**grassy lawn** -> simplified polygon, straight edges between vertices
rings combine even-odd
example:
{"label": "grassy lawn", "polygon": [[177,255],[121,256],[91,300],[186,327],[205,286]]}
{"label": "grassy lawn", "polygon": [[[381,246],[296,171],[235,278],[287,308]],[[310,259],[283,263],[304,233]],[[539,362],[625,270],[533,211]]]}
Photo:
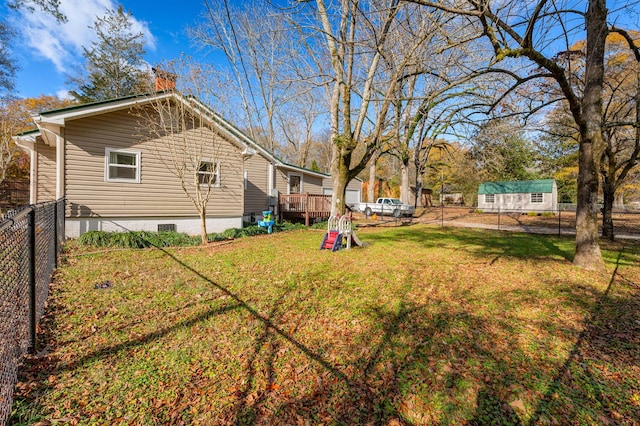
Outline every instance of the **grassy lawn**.
{"label": "grassy lawn", "polygon": [[[574,269],[570,262],[573,252],[573,238],[488,232],[417,225],[358,231],[367,247],[333,253],[318,250],[324,231],[304,230],[242,239],[229,243],[192,248],[101,251],[95,254],[71,246],[52,290],[52,299],[44,330],[49,347],[24,368],[12,422],[29,424],[39,420],[65,424],[603,424],[640,424],[640,245],[605,245],[608,275]],[[110,288],[95,288],[108,280]]]}

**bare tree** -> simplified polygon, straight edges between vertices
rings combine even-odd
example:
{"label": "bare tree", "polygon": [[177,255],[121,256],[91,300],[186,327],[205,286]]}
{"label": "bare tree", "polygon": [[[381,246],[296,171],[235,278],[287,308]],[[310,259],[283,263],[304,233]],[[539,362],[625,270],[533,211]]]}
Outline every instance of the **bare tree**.
{"label": "bare tree", "polygon": [[[429,36],[418,31],[420,21],[406,18],[417,12],[415,8],[401,7],[399,1],[394,0],[378,2],[361,0],[344,0],[329,4],[322,0],[305,3],[309,13],[302,20],[307,26],[309,39],[319,34],[322,39],[313,45],[328,57],[327,62],[318,56],[314,61],[319,74],[327,75],[330,79],[328,86],[330,91],[328,105],[332,146],[332,210],[339,213],[344,211],[345,186],[366,167],[370,160],[393,136],[392,128],[393,102],[398,92],[399,85],[424,57],[420,57],[421,49]],[[401,27],[408,24],[416,26],[412,30],[415,37],[406,37],[406,30]],[[404,38],[399,35],[404,32]],[[328,62],[330,67],[324,65]]]}
{"label": "bare tree", "polygon": [[[416,204],[421,190],[422,175],[427,168],[431,149],[446,149],[447,144],[437,139],[444,134],[453,132],[460,122],[465,120],[464,111],[470,103],[474,101],[475,89],[469,84],[476,74],[466,72],[478,59],[466,42],[477,36],[472,28],[461,24],[461,20],[455,16],[438,13],[431,13],[427,8],[423,10],[413,10],[409,17],[418,20],[415,24],[404,18],[397,34],[401,41],[410,38],[416,39],[425,38],[414,52],[415,60],[404,70],[393,101],[394,112],[392,120],[393,137],[389,152],[400,160],[400,170],[401,174],[400,195],[403,202]],[[410,166],[412,162],[415,168],[416,198],[411,200],[409,188],[410,174]],[[391,68],[395,68],[398,61],[394,60],[393,53],[385,55],[385,62]]]}
{"label": "bare tree", "polygon": [[[618,191],[637,164],[640,156],[640,107],[638,103],[640,92],[640,55],[633,37],[637,40],[639,33],[616,29],[608,35],[606,46],[605,67],[603,90],[603,146],[600,159],[599,169],[602,180],[603,208],[602,236],[613,239],[614,231],[612,210],[616,202]],[[578,125],[569,120],[571,114],[568,103],[564,102],[546,115],[546,123],[552,126],[544,131],[568,140],[579,133]],[[572,69],[572,80],[579,91],[584,87],[585,57],[585,42],[582,40],[572,45],[569,51],[561,52],[558,57],[566,67]]]}
{"label": "bare tree", "polygon": [[201,240],[204,245],[207,241],[207,208],[216,187],[220,187],[220,176],[221,158],[218,132],[212,123],[212,113],[199,99],[207,98],[206,93],[195,98],[193,90],[207,88],[201,83],[204,76],[201,68],[184,62],[179,62],[171,67],[172,72],[160,71],[166,76],[180,79],[182,92],[174,89],[165,94],[152,97],[150,102],[141,105],[135,112],[139,122],[139,130],[143,139],[153,143],[158,157],[163,164],[179,181],[185,195],[193,205],[199,216],[201,225]]}
{"label": "bare tree", "polygon": [[616,33],[611,36],[621,36],[628,47],[620,51],[619,40],[608,43],[611,47],[606,69],[604,119],[606,128],[603,134],[605,145],[601,160],[600,171],[602,178],[604,203],[603,208],[602,236],[614,239],[613,217],[612,212],[618,190],[627,180],[640,161],[640,50],[637,45],[637,40],[639,33],[635,32],[636,40],[632,38],[632,33],[615,29]]}
{"label": "bare tree", "polygon": [[[554,80],[568,106],[579,130],[580,138],[579,149],[578,204],[576,216],[576,248],[574,264],[587,269],[604,269],[604,264],[598,242],[597,205],[599,157],[604,145],[603,137],[602,100],[604,73],[605,42],[609,29],[607,25],[608,12],[605,0],[590,0],[586,3],[552,2],[541,0],[535,2],[471,0],[444,3],[425,0],[406,0],[470,19],[482,28],[482,36],[491,45],[494,55],[489,67],[497,71],[497,64],[510,58],[519,68],[499,70],[509,83],[498,97],[494,106],[511,96],[519,95],[527,101],[531,94],[517,91],[534,79],[544,78]],[[571,78],[572,72],[562,66],[553,53],[563,50],[568,52],[570,43],[582,28],[586,29],[586,53],[584,85],[582,92],[578,90]],[[529,107],[529,112],[544,107],[544,103],[535,108]]]}
{"label": "bare tree", "polygon": [[298,96],[283,106],[275,115],[277,127],[286,144],[279,148],[283,158],[291,163],[301,167],[307,167],[310,159],[310,154],[312,145],[319,142],[314,130],[320,116],[323,112],[322,107],[322,103],[318,98],[318,92],[313,90],[300,90]]}
{"label": "bare tree", "polygon": [[18,149],[12,138],[15,135],[23,128],[22,117],[22,111],[14,106],[16,105],[9,99],[2,97],[0,100],[0,184],[4,181],[9,166],[18,151]]}

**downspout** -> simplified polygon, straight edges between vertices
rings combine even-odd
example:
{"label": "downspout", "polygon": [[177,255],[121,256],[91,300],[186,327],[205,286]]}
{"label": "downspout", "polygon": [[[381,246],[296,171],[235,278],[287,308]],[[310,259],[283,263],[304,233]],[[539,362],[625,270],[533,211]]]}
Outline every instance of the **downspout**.
{"label": "downspout", "polygon": [[[65,140],[63,135],[56,135],[56,201],[64,197],[65,197]],[[62,128],[60,132],[64,134],[64,128]]]}
{"label": "downspout", "polygon": [[248,183],[248,172],[246,168],[246,163],[252,156],[256,154],[256,151],[249,147],[245,144],[244,148],[241,153],[243,161],[242,160],[243,171],[242,169],[243,183],[242,182],[243,191],[242,189],[243,196],[241,197],[242,203],[241,209],[243,217],[243,221],[246,212],[245,205],[246,192]]}
{"label": "downspout", "polygon": [[[277,196],[274,192],[275,188],[274,179],[274,166],[271,160],[268,164],[268,198],[269,208],[271,205],[271,200],[275,197],[277,198]],[[278,200],[276,199],[274,202],[274,217],[277,217],[279,213],[278,211]]]}

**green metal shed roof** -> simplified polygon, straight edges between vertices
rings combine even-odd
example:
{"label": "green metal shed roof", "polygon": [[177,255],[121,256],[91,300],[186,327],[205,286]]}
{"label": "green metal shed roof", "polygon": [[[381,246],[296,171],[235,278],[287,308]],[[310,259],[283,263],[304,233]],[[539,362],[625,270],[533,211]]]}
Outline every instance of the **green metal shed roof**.
{"label": "green metal shed roof", "polygon": [[486,182],[479,185],[478,194],[492,194],[515,193],[551,193],[553,190],[553,185],[555,181],[552,179],[546,179],[542,180],[515,181],[499,182]]}

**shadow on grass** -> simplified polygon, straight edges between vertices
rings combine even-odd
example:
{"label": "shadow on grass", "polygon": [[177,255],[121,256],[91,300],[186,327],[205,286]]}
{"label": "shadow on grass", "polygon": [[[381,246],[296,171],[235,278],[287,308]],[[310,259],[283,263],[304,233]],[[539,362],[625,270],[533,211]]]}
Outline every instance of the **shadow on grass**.
{"label": "shadow on grass", "polygon": [[[336,361],[283,327],[282,315],[302,302],[285,291],[276,298],[265,315],[238,295],[165,249],[157,248],[180,267],[208,283],[230,298],[229,305],[209,310],[201,315],[130,341],[99,349],[55,370],[73,369],[106,355],[159,339],[178,328],[187,327],[216,315],[243,309],[260,323],[260,331],[247,358],[243,381],[234,392],[235,402],[228,412],[218,413],[221,419],[237,424],[275,423],[294,424],[300,421],[334,424],[446,424],[523,424],[525,416],[521,395],[533,388],[543,389],[540,395],[528,398],[534,404],[528,425],[556,420],[560,422],[602,421],[637,420],[640,414],[632,402],[632,394],[640,395],[636,381],[619,392],[619,383],[594,370],[595,364],[608,355],[607,365],[615,365],[624,360],[630,366],[640,361],[637,336],[638,291],[631,289],[615,300],[610,296],[617,270],[608,287],[584,322],[585,330],[564,330],[563,340],[578,334],[577,341],[568,358],[549,379],[547,360],[534,358],[519,342],[519,334],[508,317],[487,318],[476,315],[473,309],[451,303],[469,298],[461,290],[449,300],[435,298],[421,304],[402,294],[396,307],[372,306],[365,312],[371,326],[344,344],[346,354],[359,354],[346,361]],[[452,235],[443,230],[438,237],[425,242],[424,231],[416,232],[409,228],[389,236],[367,235],[367,240],[380,242],[408,238],[425,245],[462,245],[472,253],[502,256],[531,257],[531,243],[539,238],[509,234],[507,238],[472,232]],[[304,393],[291,397],[272,392],[277,374],[276,357],[286,342],[314,363],[319,372],[317,382]],[[566,251],[545,236],[533,248],[534,256],[566,255]],[[593,307],[593,289],[586,286],[566,294],[567,302]],[[617,319],[632,328],[611,339],[609,324]],[[539,341],[541,352],[552,346],[558,334],[550,333]],[[517,303],[526,307],[536,295],[523,291]],[[257,389],[257,375],[266,376],[267,389]],[[625,313],[616,311],[621,305],[630,309]],[[586,407],[594,401],[600,405],[595,409]],[[605,417],[592,419],[600,409]],[[616,404],[627,404],[622,413]]]}
{"label": "shadow on grass", "polygon": [[570,239],[547,235],[519,233],[504,231],[476,230],[456,228],[426,228],[422,226],[412,226],[386,233],[366,234],[367,242],[392,244],[401,241],[410,241],[427,248],[450,248],[458,250],[464,250],[474,255],[522,258],[531,258],[560,257],[569,261],[573,260],[573,247],[570,243],[562,244]]}
{"label": "shadow on grass", "polygon": [[541,424],[556,423],[561,419],[573,419],[574,423],[620,424],[638,424],[640,420],[640,384],[637,369],[640,361],[640,284],[630,281],[618,273],[618,267],[630,263],[623,261],[623,251],[620,251],[607,289],[597,300],[589,315],[584,320],[584,327],[565,362],[557,372],[544,395],[539,401],[529,424]]}

